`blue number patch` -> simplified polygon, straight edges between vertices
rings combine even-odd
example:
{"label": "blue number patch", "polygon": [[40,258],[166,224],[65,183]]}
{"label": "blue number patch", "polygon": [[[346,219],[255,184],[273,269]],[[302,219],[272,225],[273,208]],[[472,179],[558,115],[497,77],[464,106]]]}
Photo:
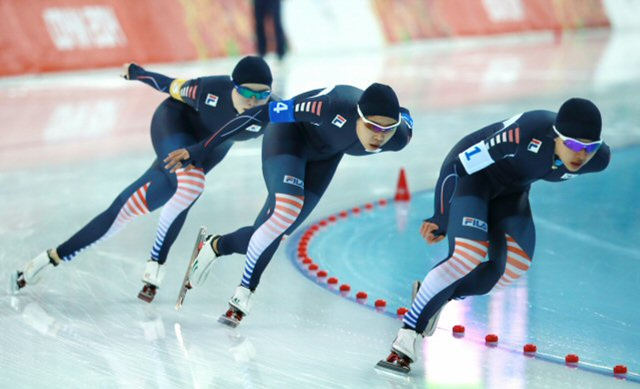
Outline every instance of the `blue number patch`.
{"label": "blue number patch", "polygon": [[269,103],[269,116],[271,122],[294,122],[293,100],[282,100],[284,101],[272,102]]}

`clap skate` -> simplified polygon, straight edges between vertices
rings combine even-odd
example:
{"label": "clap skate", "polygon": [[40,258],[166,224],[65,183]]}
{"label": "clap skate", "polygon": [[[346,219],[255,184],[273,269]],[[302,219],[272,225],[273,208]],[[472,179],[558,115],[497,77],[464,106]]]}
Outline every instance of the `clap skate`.
{"label": "clap skate", "polygon": [[390,371],[406,374],[410,373],[410,364],[415,361],[415,342],[418,335],[416,331],[410,328],[401,328],[392,346],[390,354],[385,360],[380,360],[375,367]]}
{"label": "clap skate", "polygon": [[55,250],[48,250],[42,253],[41,253],[29,262],[22,271],[19,270],[12,273],[10,280],[10,289],[12,294],[16,294],[28,284],[35,284],[40,281],[41,277],[45,273],[51,268],[58,266],[61,261]]}
{"label": "clap skate", "polygon": [[205,243],[206,227],[202,226],[199,231],[197,237],[190,261],[182,283],[175,307],[176,310],[180,310],[183,304],[187,291],[192,288],[190,277],[194,264],[199,253],[203,247]]}
{"label": "clap skate", "polygon": [[148,260],[145,270],[143,274],[142,281],[144,284],[143,289],[138,293],[138,298],[148,303],[151,303],[155,296],[164,278],[167,269],[161,264],[153,260]]}
{"label": "clap skate", "polygon": [[253,294],[249,289],[242,286],[238,286],[233,296],[229,302],[229,308],[218,320],[218,322],[232,328],[237,327],[245,316],[249,314],[252,305],[251,298]]}

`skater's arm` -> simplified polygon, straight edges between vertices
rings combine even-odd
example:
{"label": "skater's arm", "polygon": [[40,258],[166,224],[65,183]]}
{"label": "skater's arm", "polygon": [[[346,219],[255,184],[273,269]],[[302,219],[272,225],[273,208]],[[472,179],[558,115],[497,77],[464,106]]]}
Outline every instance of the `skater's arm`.
{"label": "skater's arm", "polygon": [[188,105],[197,110],[198,85],[199,83],[198,79],[190,80],[171,78],[159,73],[151,72],[134,63],[128,63],[124,65],[123,78],[130,80],[137,80],[142,82],[161,92],[169,93],[171,97]]}
{"label": "skater's arm", "polygon": [[130,80],[136,80],[144,83],[161,92],[169,93],[170,86],[174,79],[161,74],[147,71],[142,67],[134,63],[128,63],[123,65],[123,78]]}
{"label": "skater's arm", "polygon": [[206,158],[209,152],[222,143],[228,141],[241,141],[255,138],[263,134],[265,128],[268,123],[268,111],[266,105],[252,108],[235,117],[224,125],[210,137],[200,142],[185,148],[177,150],[171,153],[165,158],[164,162],[166,162],[165,168],[173,172],[183,166],[193,166],[189,170],[195,166],[199,167]]}
{"label": "skater's arm", "polygon": [[445,163],[442,168],[436,186],[434,197],[434,212],[432,217],[425,219],[421,228],[421,234],[429,244],[436,243],[445,237],[448,225],[449,214],[450,208],[450,204],[454,194],[459,176],[457,170],[461,168],[455,163]]}

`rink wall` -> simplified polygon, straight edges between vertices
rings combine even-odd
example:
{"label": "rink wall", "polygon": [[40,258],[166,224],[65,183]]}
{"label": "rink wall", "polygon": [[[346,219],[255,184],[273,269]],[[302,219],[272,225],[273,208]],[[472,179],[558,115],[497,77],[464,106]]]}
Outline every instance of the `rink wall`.
{"label": "rink wall", "polygon": [[[251,0],[52,0],[26,1],[0,0],[0,49],[0,75],[12,75],[116,66],[129,61],[145,63],[173,62],[253,53],[253,17]],[[302,54],[378,47],[411,40],[595,27],[639,27],[640,2],[632,0],[469,0],[285,0],[283,4],[283,16],[291,50]]]}

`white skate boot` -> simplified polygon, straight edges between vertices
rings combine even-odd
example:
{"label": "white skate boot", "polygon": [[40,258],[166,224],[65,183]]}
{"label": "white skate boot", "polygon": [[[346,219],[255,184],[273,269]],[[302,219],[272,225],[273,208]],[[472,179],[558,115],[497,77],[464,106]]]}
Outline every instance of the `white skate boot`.
{"label": "white skate boot", "polygon": [[219,322],[233,328],[237,327],[244,316],[248,315],[250,312],[252,307],[252,303],[251,299],[253,295],[253,292],[242,286],[238,286],[233,296],[229,301],[229,309],[219,318]]}
{"label": "white skate boot", "polygon": [[62,261],[54,250],[48,250],[43,252],[30,261],[23,270],[14,272],[11,276],[11,290],[13,294],[17,294],[19,290],[23,288],[28,284],[36,284],[42,279],[43,274],[59,264]]}
{"label": "white skate boot", "polygon": [[209,235],[205,240],[201,249],[200,249],[191,269],[189,276],[190,287],[193,287],[201,285],[205,282],[212,269],[213,265],[221,255],[214,250],[213,246],[221,236],[217,235]]}
{"label": "white skate boot", "polygon": [[384,360],[379,361],[376,366],[385,369],[406,374],[410,372],[410,364],[414,362],[416,358],[415,344],[418,333],[412,329],[401,328],[392,346],[390,355]]}
{"label": "white skate boot", "polygon": [[166,270],[164,266],[153,260],[148,260],[142,277],[142,281],[144,284],[143,289],[138,293],[138,298],[149,303],[151,303],[156,294],[158,289],[162,283],[165,276]]}

